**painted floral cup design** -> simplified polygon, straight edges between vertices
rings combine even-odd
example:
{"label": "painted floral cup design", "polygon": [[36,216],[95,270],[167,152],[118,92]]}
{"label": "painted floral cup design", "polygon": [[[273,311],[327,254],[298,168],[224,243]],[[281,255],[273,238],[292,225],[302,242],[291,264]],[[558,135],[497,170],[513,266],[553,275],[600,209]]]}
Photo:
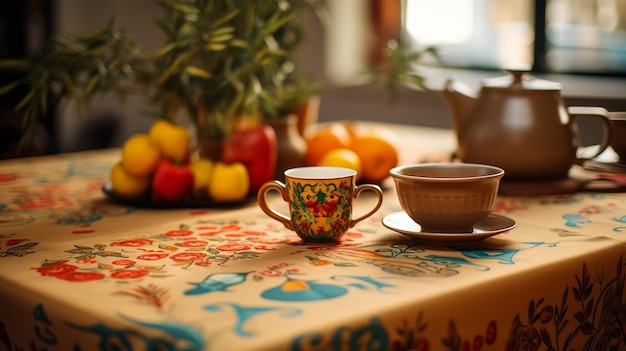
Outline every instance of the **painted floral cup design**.
{"label": "painted floral cup design", "polygon": [[[364,184],[356,185],[356,171],[347,168],[314,166],[312,167],[301,167],[289,169],[284,172],[285,182],[275,180],[267,182],[261,187],[258,193],[258,202],[261,208],[268,216],[279,221],[288,229],[293,230],[306,243],[338,243],[343,235],[352,227],[359,222],[375,213],[381,207],[383,195],[381,188],[374,184]],[[367,190],[373,192],[376,196],[373,208],[363,215],[357,218],[352,218],[353,202],[361,192]],[[289,207],[289,215],[280,212],[270,206],[266,199],[266,193],[271,190],[277,190]]]}

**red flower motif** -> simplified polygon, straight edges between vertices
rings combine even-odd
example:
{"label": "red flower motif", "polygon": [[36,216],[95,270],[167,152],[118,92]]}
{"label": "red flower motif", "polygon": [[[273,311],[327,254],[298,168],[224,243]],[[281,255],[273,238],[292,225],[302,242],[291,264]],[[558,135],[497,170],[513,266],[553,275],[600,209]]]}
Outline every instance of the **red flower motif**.
{"label": "red flower motif", "polygon": [[249,236],[266,236],[267,234],[267,233],[263,231],[253,230],[245,230],[242,232],[246,234]]}
{"label": "red flower motif", "polygon": [[280,276],[283,274],[279,271],[271,270],[264,270],[266,271],[261,271],[260,274],[266,276],[271,277],[275,277]]}
{"label": "red flower motif", "polygon": [[148,254],[143,254],[137,257],[137,259],[144,260],[152,261],[157,260],[164,258],[168,256],[168,254],[164,253],[146,253]]}
{"label": "red flower motif", "polygon": [[117,260],[112,262],[112,264],[116,265],[129,266],[136,264],[135,263],[135,261],[126,259],[120,259],[122,260]]}
{"label": "red flower motif", "polygon": [[76,272],[76,271],[64,276],[57,276],[57,279],[58,278],[69,281],[76,282],[80,282],[93,280],[97,280],[105,278],[105,275],[101,273],[97,272]]}
{"label": "red flower motif", "polygon": [[249,250],[251,247],[251,245],[239,243],[228,243],[230,244],[221,245],[217,247],[218,250],[223,251],[238,251]]}
{"label": "red flower motif", "polygon": [[234,231],[231,231],[227,232],[221,232],[222,235],[229,238],[234,238],[245,237],[249,236],[248,234],[244,232]]}
{"label": "red flower motif", "polygon": [[241,229],[241,226],[237,224],[230,224],[223,226],[221,229],[222,232],[227,231],[237,231]]}
{"label": "red flower motif", "polygon": [[351,238],[363,238],[363,234],[359,232],[353,231],[350,231],[346,232],[345,236]]}
{"label": "red flower motif", "polygon": [[18,179],[18,176],[14,173],[0,173],[0,182],[8,182],[13,181]]}
{"label": "red flower motif", "polygon": [[143,277],[149,274],[149,271],[145,269],[125,269],[121,270],[115,271],[111,273],[111,277],[117,279],[134,279]]}
{"label": "red flower motif", "polygon": [[55,207],[55,201],[52,197],[48,196],[42,196],[38,198],[30,197],[22,200],[21,204],[18,204],[18,208],[23,209],[31,209],[50,208]]}
{"label": "red flower motif", "polygon": [[276,250],[276,248],[274,247],[263,245],[255,245],[254,248],[260,250]]}
{"label": "red flower motif", "polygon": [[42,266],[36,269],[42,276],[48,276],[61,277],[72,273],[79,269],[77,266],[67,264],[63,262]]}
{"label": "red flower motif", "polygon": [[209,230],[205,230],[199,233],[198,235],[203,236],[215,236],[220,234],[222,232],[218,229],[211,229]]}
{"label": "red flower motif", "polygon": [[11,246],[16,245],[23,242],[29,240],[27,239],[10,239],[6,241],[6,246]]}
{"label": "red flower motif", "polygon": [[150,239],[131,239],[133,240],[129,240],[114,242],[111,243],[110,246],[121,246],[138,247],[147,245],[151,245],[153,241]]}
{"label": "red flower motif", "polygon": [[208,242],[203,240],[199,240],[191,239],[189,240],[185,240],[182,244],[183,247],[202,247],[208,245]]}
{"label": "red flower motif", "polygon": [[286,267],[290,265],[287,263],[282,262],[280,263],[268,266],[268,268],[272,270],[277,269],[284,267]]}
{"label": "red flower motif", "polygon": [[173,261],[177,262],[198,261],[204,259],[207,255],[203,253],[197,252],[182,252],[173,255],[170,257]]}
{"label": "red flower motif", "polygon": [[177,237],[188,236],[192,234],[193,234],[193,232],[189,230],[171,230],[167,232],[166,231],[165,236],[170,237]]}

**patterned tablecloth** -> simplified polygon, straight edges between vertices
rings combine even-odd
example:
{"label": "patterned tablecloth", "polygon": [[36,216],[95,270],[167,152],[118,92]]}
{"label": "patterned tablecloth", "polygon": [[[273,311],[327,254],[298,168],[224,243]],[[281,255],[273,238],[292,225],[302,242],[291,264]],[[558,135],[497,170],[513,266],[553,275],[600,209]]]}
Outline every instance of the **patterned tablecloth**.
{"label": "patterned tablecloth", "polygon": [[[626,252],[626,195],[619,193],[578,192],[560,195],[499,197],[494,212],[517,221],[516,229],[483,240],[464,244],[417,242],[380,224],[383,217],[400,211],[393,185],[387,182],[383,208],[348,232],[340,246],[303,245],[297,237],[263,214],[253,200],[235,208],[149,209],[111,202],[100,190],[119,154],[117,149],[0,161],[0,350],[458,350],[626,350],[626,305],[624,256]],[[444,131],[403,127],[403,162],[416,162],[430,156],[429,149],[451,148],[450,134]],[[366,196],[356,201],[357,213],[360,205],[372,200]]]}

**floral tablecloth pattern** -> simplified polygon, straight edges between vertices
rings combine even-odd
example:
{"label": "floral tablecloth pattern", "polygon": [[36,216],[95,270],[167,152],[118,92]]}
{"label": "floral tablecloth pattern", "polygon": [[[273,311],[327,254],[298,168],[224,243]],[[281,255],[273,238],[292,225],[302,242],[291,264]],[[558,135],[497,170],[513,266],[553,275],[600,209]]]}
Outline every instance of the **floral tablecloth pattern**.
{"label": "floral tablecloth pattern", "polygon": [[[494,212],[515,219],[517,228],[473,244],[443,246],[413,241],[382,226],[382,217],[400,210],[392,185],[386,185],[384,205],[376,214],[349,231],[340,245],[306,245],[294,234],[264,215],[253,200],[237,208],[155,209],[133,207],[109,201],[100,190],[120,152],[113,149],[0,162],[0,350],[454,350],[626,350],[626,306],[624,256],[626,252],[626,198],[623,194],[582,192],[534,197],[499,197]],[[365,195],[356,204],[373,201]]]}

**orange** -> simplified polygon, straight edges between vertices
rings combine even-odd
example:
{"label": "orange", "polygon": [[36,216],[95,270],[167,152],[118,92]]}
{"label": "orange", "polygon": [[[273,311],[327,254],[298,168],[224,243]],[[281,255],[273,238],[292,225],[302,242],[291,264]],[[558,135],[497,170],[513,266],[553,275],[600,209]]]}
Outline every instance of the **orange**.
{"label": "orange", "polygon": [[394,167],[398,165],[399,157],[397,149],[394,144],[394,136],[393,132],[385,128],[375,128],[366,133],[355,134],[352,138],[351,148],[359,157],[362,163],[361,180],[378,183],[385,179],[389,175],[389,171]]}
{"label": "orange", "polygon": [[318,165],[323,156],[331,150],[342,148],[348,148],[351,141],[351,137],[345,126],[340,123],[335,122],[324,125],[308,134],[306,138],[307,148],[306,161],[308,165]]}
{"label": "orange", "polygon": [[330,151],[323,156],[319,163],[320,166],[328,166],[349,168],[355,170],[357,173],[357,179],[359,181],[362,170],[362,164],[359,156],[355,152],[350,149],[346,148],[339,148]]}

